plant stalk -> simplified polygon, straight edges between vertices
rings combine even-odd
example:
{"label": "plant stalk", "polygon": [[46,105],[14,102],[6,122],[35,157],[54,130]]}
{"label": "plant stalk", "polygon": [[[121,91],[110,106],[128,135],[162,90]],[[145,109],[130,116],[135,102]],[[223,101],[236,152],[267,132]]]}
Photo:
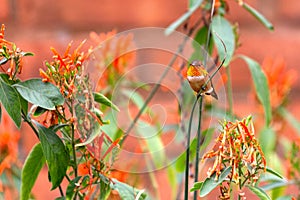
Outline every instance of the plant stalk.
{"label": "plant stalk", "polygon": [[185,170],[185,182],[184,199],[187,200],[188,200],[189,188],[188,190],[189,182],[189,168],[190,160],[189,162],[190,152],[190,144],[191,132],[193,117],[194,111],[199,98],[201,97],[200,93],[196,95],[198,96],[197,97],[194,103],[192,108],[190,117],[189,121],[189,125],[188,129],[187,138],[186,157]]}
{"label": "plant stalk", "polygon": [[[203,98],[204,97],[200,96],[199,105],[199,112],[198,121],[197,138],[196,156],[195,163],[195,169],[194,178],[194,182],[195,184],[198,180],[199,162],[200,153],[201,139],[201,130],[202,116],[202,112]],[[197,200],[198,192],[198,190],[194,191],[194,200]]]}

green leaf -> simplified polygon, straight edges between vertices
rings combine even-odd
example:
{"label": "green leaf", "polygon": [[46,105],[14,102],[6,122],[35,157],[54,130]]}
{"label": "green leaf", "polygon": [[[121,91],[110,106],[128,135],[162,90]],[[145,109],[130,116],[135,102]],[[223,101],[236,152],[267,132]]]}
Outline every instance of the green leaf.
{"label": "green leaf", "polygon": [[22,52],[22,55],[25,56],[34,56],[34,53],[30,52]]}
{"label": "green leaf", "polygon": [[[78,122],[80,127],[78,129],[81,134],[84,133],[85,135],[81,137],[85,137],[87,138],[84,142],[77,144],[76,143],[76,147],[83,146],[88,144],[92,142],[96,137],[100,135],[101,131],[100,129],[100,125],[95,118],[89,115],[87,117],[85,109],[84,109],[79,105],[81,104],[77,104],[75,107],[75,111],[77,119]],[[83,125],[83,123],[87,121],[88,120],[89,120],[91,124],[89,129],[88,132],[89,133],[86,133],[86,129],[82,129]]]}
{"label": "green leaf", "polygon": [[176,197],[178,182],[177,181],[177,173],[175,167],[173,165],[169,165],[167,168],[168,180],[170,184],[171,188],[171,199],[175,199]]}
{"label": "green leaf", "polygon": [[259,141],[262,148],[262,150],[266,156],[273,152],[275,148],[276,142],[276,135],[272,128],[273,127],[264,127],[260,133],[259,136]]}
{"label": "green leaf", "polygon": [[140,110],[143,106],[145,103],[145,102],[142,96],[138,93],[132,90],[123,90],[122,93],[128,97],[138,108]]}
{"label": "green leaf", "polygon": [[226,55],[224,47],[222,43],[223,40],[227,50],[227,54],[226,59],[223,66],[227,66],[230,62],[234,53],[235,49],[235,35],[232,27],[229,21],[228,21],[223,17],[219,15],[216,16],[212,18],[212,25],[213,39],[219,54],[220,58],[220,60],[224,59],[225,55]]}
{"label": "green leaf", "polygon": [[248,65],[253,79],[256,93],[259,100],[262,104],[264,108],[265,118],[266,122],[266,126],[269,126],[270,123],[272,118],[272,113],[270,101],[269,87],[268,84],[267,79],[259,64],[253,60],[246,56],[240,56]]}
{"label": "green leaf", "polygon": [[137,131],[143,138],[145,140],[146,146],[153,160],[154,164],[156,168],[160,168],[164,166],[164,165],[167,160],[166,154],[164,150],[164,145],[161,138],[160,137],[160,130],[159,130],[154,126],[152,125],[141,121],[139,124],[138,128],[137,126]]}
{"label": "green leaf", "polygon": [[266,171],[269,173],[274,175],[281,179],[285,178],[280,174],[272,169],[268,167],[266,167]]}
{"label": "green leaf", "polygon": [[196,34],[193,41],[192,42],[193,47],[194,51],[189,61],[198,60],[205,60],[206,58],[205,59],[206,54],[205,54],[204,50],[208,51],[209,54],[211,54],[213,49],[213,40],[210,40],[209,42],[208,49],[204,49],[200,46],[206,46],[207,39],[208,33],[208,28],[205,26],[203,26]]}
{"label": "green leaf", "polygon": [[19,95],[15,89],[11,86],[4,82],[0,78],[0,101],[7,112],[11,118],[14,122],[17,127],[20,128],[21,124],[21,106],[20,102]]}
{"label": "green leaf", "polygon": [[21,200],[26,200],[30,198],[31,191],[40,172],[45,163],[45,158],[43,154],[42,148],[40,143],[39,143],[34,146],[26,159],[26,160],[23,167],[21,177],[21,189],[20,194]]}
{"label": "green leaf", "polygon": [[247,185],[248,188],[255,194],[261,199],[259,200],[271,200],[271,199],[265,191],[259,187]]}
{"label": "green leaf", "polygon": [[259,21],[267,28],[270,30],[274,30],[274,28],[272,24],[273,23],[271,23],[260,13],[255,9],[246,3],[244,1],[242,7],[243,5],[243,9],[244,8]]}
{"label": "green leaf", "polygon": [[31,79],[24,82],[22,82],[14,84],[14,86],[18,91],[24,99],[25,99],[29,102],[36,105],[49,110],[54,110],[56,105],[61,105],[64,103],[64,99],[60,92],[58,88],[52,84],[47,82],[47,83],[44,82],[40,79]]}
{"label": "green leaf", "polygon": [[20,103],[22,112],[25,114],[29,113],[28,112],[28,101],[26,100],[19,94]]}
{"label": "green leaf", "polygon": [[33,116],[37,117],[41,115],[47,111],[48,110],[39,106],[35,109],[35,110],[33,114]]}
{"label": "green leaf", "polygon": [[227,168],[223,170],[218,178],[218,180],[214,180],[216,179],[216,174],[214,173],[210,178],[206,178],[200,189],[200,197],[203,197],[210,193],[210,192],[225,180],[231,171],[232,168],[231,167],[227,167]]}
{"label": "green leaf", "polygon": [[70,124],[59,124],[55,125],[48,127],[53,130],[55,132],[56,132],[61,129],[65,127],[70,126]]}
{"label": "green leaf", "polygon": [[0,80],[1,80],[6,83],[10,85],[12,85],[16,82],[15,81],[10,79],[9,75],[4,73],[0,73]]}
{"label": "green leaf", "polygon": [[109,196],[111,192],[111,188],[109,180],[108,181],[107,177],[101,176],[100,185],[100,195],[99,199],[104,200],[108,199]]}
{"label": "green leaf", "polygon": [[76,177],[72,180],[69,182],[66,192],[66,199],[69,200],[73,199],[76,191],[75,190],[78,186],[76,185],[79,181],[81,178],[81,176],[77,176],[79,177]]}
{"label": "green leaf", "polygon": [[107,98],[107,97],[100,93],[95,93],[97,92],[93,93],[94,97],[94,100],[99,103],[107,106],[112,108],[113,109],[117,111],[120,111],[118,107],[114,104],[113,105],[112,101]]}
{"label": "green leaf", "polygon": [[7,63],[8,59],[9,58],[3,57],[0,61],[0,65],[5,65],[3,64]]}
{"label": "green leaf", "polygon": [[[121,182],[116,179],[113,179],[111,185],[112,183],[111,187],[112,189],[118,191],[119,194],[122,200],[134,200],[132,199],[141,200],[145,200],[147,196],[146,193],[143,192],[143,190],[139,190],[125,183]],[[139,198],[136,198],[138,194],[140,195]]]}
{"label": "green leaf", "polygon": [[44,155],[46,159],[48,166],[52,184],[52,190],[59,186],[63,179],[66,173],[67,168],[70,160],[68,151],[67,151],[63,142],[62,141],[56,134],[52,129],[49,129],[36,122],[35,123],[37,126],[39,135],[39,139],[40,139]]}
{"label": "green leaf", "polygon": [[193,1],[190,5],[189,10],[185,13],[179,18],[166,28],[165,33],[166,35],[170,35],[173,32],[183,23],[199,8],[203,1],[204,0],[197,0]]}
{"label": "green leaf", "polygon": [[67,198],[63,197],[59,197],[55,198],[55,200],[65,200]]}
{"label": "green leaf", "polygon": [[[205,148],[206,148],[209,143],[210,142],[213,135],[214,128],[210,128],[203,131],[202,134],[205,139],[202,145],[201,146],[200,151]],[[178,158],[175,163],[175,167],[178,172],[183,172],[185,169],[186,151],[184,151]],[[196,154],[197,143],[197,139],[195,138],[191,141],[190,146],[190,160],[193,160]]]}
{"label": "green leaf", "polygon": [[[20,82],[20,80],[10,80],[9,76],[7,74],[1,73],[0,74],[0,79],[4,81],[3,82],[7,83],[8,85],[12,85],[16,83]],[[28,102],[19,94],[20,103],[22,112],[25,114],[28,112]]]}
{"label": "green leaf", "polygon": [[200,189],[202,186],[204,182],[196,182],[195,184],[194,182],[194,186],[190,189],[190,192],[194,192],[195,191],[200,190]]}
{"label": "green leaf", "polygon": [[263,190],[268,191],[283,187],[286,187],[292,184],[293,184],[295,183],[291,183],[287,181],[275,181],[273,182],[272,182],[268,184],[261,186],[261,190],[262,188]]}

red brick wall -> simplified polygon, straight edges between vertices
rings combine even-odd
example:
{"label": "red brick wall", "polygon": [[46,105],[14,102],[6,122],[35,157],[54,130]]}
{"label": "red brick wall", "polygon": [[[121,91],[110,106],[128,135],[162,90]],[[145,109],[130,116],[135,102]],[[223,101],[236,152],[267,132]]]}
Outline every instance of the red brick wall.
{"label": "red brick wall", "polygon": [[[63,49],[71,40],[80,41],[88,37],[89,31],[106,32],[114,28],[120,31],[138,27],[151,26],[165,27],[186,11],[187,1],[181,0],[91,0],[84,1],[80,0],[62,0],[58,1],[44,0],[0,0],[0,23],[6,23],[6,32],[7,38],[16,42],[22,49],[31,51],[35,53],[35,57],[26,59],[26,63],[27,68],[38,68],[43,66],[43,62],[51,57],[50,46],[54,46],[58,49]],[[300,60],[299,52],[300,42],[300,0],[244,0],[259,10],[268,17],[275,26],[275,31],[271,32],[265,29],[264,27],[245,11],[240,8],[233,0],[228,0],[230,7],[229,20],[236,21],[240,24],[240,38],[242,45],[238,50],[238,53],[242,53],[251,57],[261,62],[265,56],[282,57],[287,63],[288,68],[295,68],[300,76],[299,66]],[[234,91],[245,95],[250,89],[250,75],[244,63],[240,61],[234,61],[232,67]],[[292,93],[293,98],[292,101],[297,102],[296,96],[299,100],[300,82],[300,77],[299,77]],[[36,189],[41,199],[46,198],[50,187],[47,186],[42,188]],[[23,77],[37,76],[38,71],[29,70],[25,67]],[[39,178],[39,184],[46,184],[42,181],[47,180],[46,173],[45,176]]]}
{"label": "red brick wall", "polygon": [[[7,36],[13,40],[24,49],[32,50],[36,55],[34,58],[29,58],[28,64],[35,67],[40,67],[45,59],[50,57],[49,50],[49,46],[54,46],[59,49],[64,47],[70,40],[82,40],[88,37],[88,33],[93,30],[99,32],[104,31],[108,31],[114,28],[120,31],[138,27],[151,26],[165,27],[182,14],[186,9],[187,5],[187,1],[177,0],[167,0],[163,1],[155,0],[91,0],[87,1],[73,0],[52,1],[48,0],[0,0],[0,22],[6,24],[7,28]],[[297,0],[291,0],[287,3],[283,0],[247,0],[248,3],[259,10],[269,18],[275,24],[275,32],[268,31],[249,14],[238,6],[235,1],[229,0],[230,13],[228,14],[229,20],[236,21],[240,24],[241,41],[242,45],[238,51],[256,59],[261,62],[263,58],[267,56],[282,57],[286,60],[288,67],[297,69],[298,61],[298,53],[296,49],[300,46],[300,2]],[[240,86],[248,86],[247,81],[241,80],[241,76],[235,76],[233,80],[238,82]],[[239,67],[235,67],[236,73],[240,73],[243,68]],[[238,62],[238,64],[233,63],[234,67],[242,65]],[[299,91],[299,87],[297,83],[297,88]]]}

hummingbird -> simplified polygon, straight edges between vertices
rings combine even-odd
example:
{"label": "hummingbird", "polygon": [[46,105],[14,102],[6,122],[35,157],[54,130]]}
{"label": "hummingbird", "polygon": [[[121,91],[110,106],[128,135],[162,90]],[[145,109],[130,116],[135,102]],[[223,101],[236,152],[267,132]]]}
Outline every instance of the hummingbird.
{"label": "hummingbird", "polygon": [[[198,95],[199,91],[201,95],[202,94],[210,95],[216,99],[218,99],[217,93],[215,91],[211,80],[209,80],[210,78],[209,74],[206,70],[204,66],[200,61],[196,60],[190,64],[190,65],[187,72],[187,80],[188,80],[191,87]],[[205,84],[206,82],[206,86]]]}

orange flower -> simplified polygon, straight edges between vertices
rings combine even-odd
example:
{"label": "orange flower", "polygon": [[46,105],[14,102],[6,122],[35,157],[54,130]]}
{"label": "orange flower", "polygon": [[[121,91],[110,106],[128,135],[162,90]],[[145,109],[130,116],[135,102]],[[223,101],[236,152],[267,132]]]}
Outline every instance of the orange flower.
{"label": "orange flower", "polygon": [[90,173],[90,169],[91,171],[90,167],[90,163],[86,162],[88,163],[80,163],[78,166],[78,175],[81,176],[89,175]]}
{"label": "orange flower", "polygon": [[116,33],[116,30],[115,29],[113,30],[112,31],[105,34],[106,33],[101,33],[98,35],[97,33],[93,32],[90,33],[90,37],[92,41],[93,39],[93,43],[94,42],[98,45],[105,41],[110,39],[114,37]]}
{"label": "orange flower", "polygon": [[80,51],[85,41],[84,41],[71,53],[70,51],[72,42],[69,43],[65,52],[62,56],[51,46],[51,50],[53,53],[53,61],[49,63],[46,63],[47,69],[46,71],[40,69],[40,75],[43,79],[44,82],[50,82],[57,86],[65,97],[70,98],[75,91],[76,91],[76,87],[74,85],[75,79],[82,74],[83,68],[84,68],[83,63],[90,55],[91,49],[88,50],[88,52]]}
{"label": "orange flower", "polygon": [[20,133],[14,130],[13,129],[14,126],[12,122],[9,118],[8,115],[3,113],[2,118],[2,120],[0,126],[0,175],[2,174],[5,169],[10,169],[11,165],[17,162],[18,150],[18,142],[20,137]]}
{"label": "orange flower", "polygon": [[129,67],[132,65],[136,55],[134,51],[130,51],[130,49],[133,49],[133,34],[123,35],[116,35],[116,31],[114,30],[106,34],[102,33],[98,34],[94,32],[90,32],[90,39],[98,46],[94,49],[93,53],[96,60],[96,66],[100,72],[101,77],[97,85],[98,90],[108,86],[113,86],[125,71]]}
{"label": "orange flower", "polygon": [[[261,172],[266,169],[266,161],[263,153],[257,139],[255,137],[253,124],[251,116],[247,118],[242,120],[243,121],[229,122],[225,121],[223,125],[223,129],[220,133],[216,141],[214,148],[203,156],[202,161],[209,158],[215,158],[214,162],[213,167],[209,168],[208,173],[208,177],[210,177],[214,174],[216,174],[215,178],[218,179],[219,176],[224,168],[231,167],[231,172],[228,178],[237,184],[241,183],[245,180],[249,180],[249,182],[254,183],[258,180]],[[249,165],[253,169],[249,171]],[[222,187],[221,191],[228,191],[223,189]]]}
{"label": "orange flower", "polygon": [[[23,58],[24,56],[33,55],[32,53],[28,53],[24,52],[20,49],[13,43],[6,40],[4,38],[5,25],[3,23],[0,30],[0,68],[1,70],[9,75],[10,79],[14,79],[14,78],[17,73],[20,74],[22,70],[23,66],[22,68]],[[3,65],[7,63],[9,61],[10,61],[8,69],[3,69]]]}
{"label": "orange flower", "polygon": [[285,62],[281,59],[277,59],[275,60],[269,57],[265,58],[262,64],[262,68],[266,75],[268,82],[270,93],[270,98],[271,104],[273,108],[276,108],[282,104],[286,98],[297,78],[297,72],[294,70],[288,70],[287,71]]}
{"label": "orange flower", "polygon": [[128,172],[121,171],[117,170],[113,170],[112,172],[111,170],[110,177],[113,178],[114,178],[121,182],[126,182],[129,176]]}

